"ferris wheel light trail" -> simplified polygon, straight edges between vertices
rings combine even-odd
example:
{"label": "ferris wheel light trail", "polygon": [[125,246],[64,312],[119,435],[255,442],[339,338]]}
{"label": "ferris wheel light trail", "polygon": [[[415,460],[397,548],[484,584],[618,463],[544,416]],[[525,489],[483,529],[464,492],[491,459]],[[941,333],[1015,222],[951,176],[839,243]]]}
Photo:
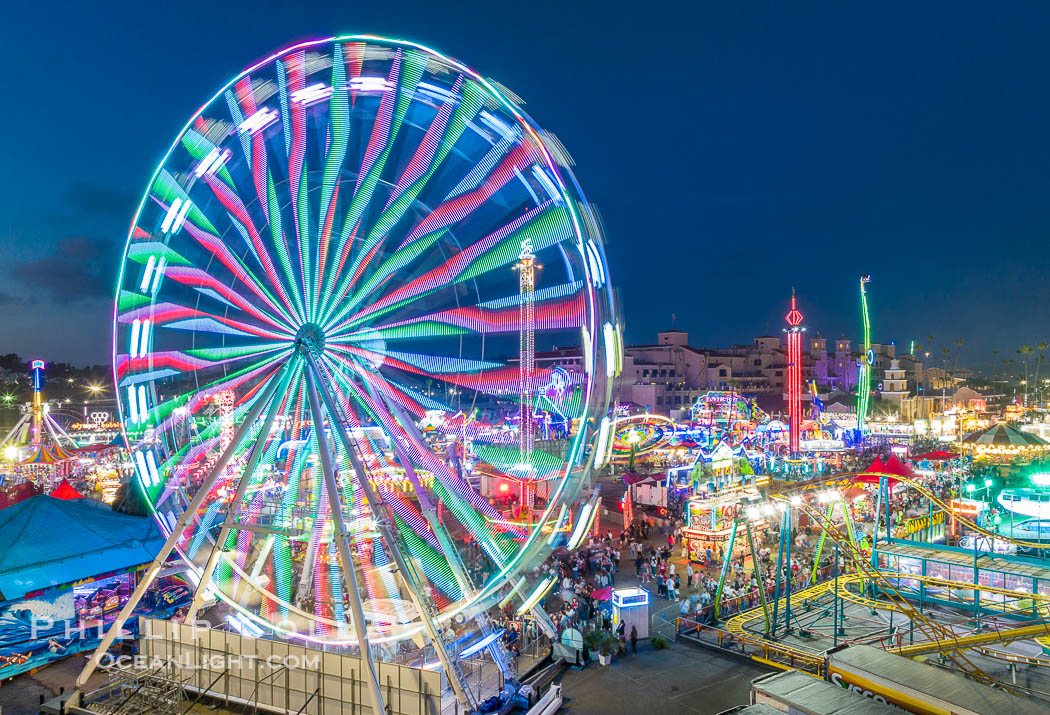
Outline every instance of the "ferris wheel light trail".
{"label": "ferris wheel light trail", "polygon": [[[124,433],[148,507],[191,571],[201,576],[192,611],[211,593],[253,627],[310,643],[392,645],[424,634],[439,646],[444,622],[464,612],[479,641],[493,632],[482,607],[523,576],[525,565],[552,548],[541,528],[561,510],[574,510],[609,401],[619,339],[600,230],[562,152],[548,149],[548,136],[492,83],[451,58],[414,43],[359,34],[305,42],[277,53],[234,77],[190,118],[151,177],[131,227],[114,306],[113,363]],[[470,468],[503,478],[542,477],[552,485],[542,517],[525,523],[508,522],[463,475]],[[536,440],[533,418],[543,413],[565,421],[568,458],[561,459]],[[575,346],[584,357],[582,370],[536,366],[536,351]],[[483,584],[471,584],[460,552],[477,542],[493,576]],[[285,383],[260,426],[256,407],[280,380]],[[367,595],[359,617],[342,606],[356,591],[355,580]],[[457,649],[449,649],[446,671],[455,679]],[[506,676],[513,677],[495,646],[488,649]],[[246,420],[253,422],[254,443],[239,436]],[[521,419],[517,436],[503,421]],[[323,420],[339,435],[331,445]]]}
{"label": "ferris wheel light trail", "polygon": [[[202,573],[193,599],[183,622],[194,622],[197,614],[208,592],[208,588],[220,554],[232,528],[237,527],[236,523],[247,488],[263,454],[265,445],[270,434],[282,400],[276,397],[271,403],[258,436],[252,448],[225,520],[212,547],[210,556]],[[293,370],[285,367],[276,394],[283,395],[288,385]]]}
{"label": "ferris wheel light trail", "polygon": [[[363,491],[377,528],[384,534],[387,543],[392,545],[391,555],[395,561],[401,576],[405,580],[410,596],[423,618],[423,623],[448,678],[460,702],[465,704],[472,701],[473,697],[463,686],[463,677],[456,662],[450,658],[439,627],[436,622],[437,610],[426,591],[420,587],[421,579],[413,563],[406,559],[400,548],[402,542],[391,531],[393,520],[389,514],[384,512],[381,500],[374,491],[366,472],[356,452],[356,443],[350,438],[343,423],[336,418],[338,412],[327,389],[322,385],[320,395],[330,415],[330,424],[334,428],[345,448],[358,484]],[[322,416],[318,405],[317,362],[313,353],[308,351],[304,354],[308,363],[308,388],[316,431],[322,432]],[[345,552],[345,529],[343,525],[334,474],[328,456],[329,463],[325,477],[329,490],[331,507],[339,533],[339,540]],[[372,663],[372,677],[376,690],[376,704],[382,703]],[[364,615],[358,615],[359,627],[363,628]],[[359,640],[363,652],[367,647],[367,641]],[[347,554],[343,553],[345,563],[352,564]],[[327,454],[327,444],[322,449],[322,455]]]}

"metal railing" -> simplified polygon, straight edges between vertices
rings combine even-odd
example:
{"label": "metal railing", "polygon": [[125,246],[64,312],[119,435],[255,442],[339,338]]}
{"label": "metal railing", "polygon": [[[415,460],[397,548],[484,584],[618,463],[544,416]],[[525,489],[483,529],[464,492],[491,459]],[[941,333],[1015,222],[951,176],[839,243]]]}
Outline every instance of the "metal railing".
{"label": "metal railing", "polygon": [[816,677],[823,677],[825,673],[825,661],[823,657],[797,648],[751,636],[737,634],[687,618],[676,618],[674,624],[675,638],[685,638],[703,645],[743,656],[782,669],[796,669],[810,674]]}

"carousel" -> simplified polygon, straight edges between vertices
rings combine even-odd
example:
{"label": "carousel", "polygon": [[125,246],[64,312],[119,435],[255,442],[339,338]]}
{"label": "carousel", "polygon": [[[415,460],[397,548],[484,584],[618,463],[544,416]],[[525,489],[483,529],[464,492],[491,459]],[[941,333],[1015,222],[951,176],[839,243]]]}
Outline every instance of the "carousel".
{"label": "carousel", "polygon": [[958,442],[962,454],[970,456],[974,460],[998,464],[1007,464],[1017,462],[1030,462],[1045,456],[1050,448],[1050,443],[1035,434],[1023,431],[1008,424],[1001,422],[985,429],[969,433]]}

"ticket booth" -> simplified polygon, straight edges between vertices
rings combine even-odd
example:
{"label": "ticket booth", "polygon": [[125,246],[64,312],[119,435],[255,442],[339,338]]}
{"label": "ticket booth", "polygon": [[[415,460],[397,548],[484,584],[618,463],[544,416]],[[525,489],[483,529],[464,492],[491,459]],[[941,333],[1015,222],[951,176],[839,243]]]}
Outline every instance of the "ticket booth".
{"label": "ticket booth", "polygon": [[613,617],[614,628],[618,627],[621,620],[625,625],[625,634],[629,639],[632,626],[637,629],[638,639],[647,639],[649,635],[649,595],[646,590],[634,587],[620,589],[613,589],[612,597]]}

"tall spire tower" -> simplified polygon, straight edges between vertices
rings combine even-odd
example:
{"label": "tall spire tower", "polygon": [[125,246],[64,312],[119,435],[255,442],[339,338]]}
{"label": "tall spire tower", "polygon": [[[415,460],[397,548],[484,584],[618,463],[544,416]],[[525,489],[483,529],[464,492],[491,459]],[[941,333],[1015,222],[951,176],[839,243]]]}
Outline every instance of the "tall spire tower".
{"label": "tall spire tower", "polygon": [[792,289],[791,308],[785,318],[789,326],[785,331],[787,335],[787,371],[786,390],[790,425],[789,438],[789,447],[791,455],[795,457],[799,452],[802,414],[801,407],[801,393],[802,385],[801,370],[802,366],[801,349],[801,335],[804,330],[801,326],[803,315],[797,308],[794,289]]}
{"label": "tall spire tower", "polygon": [[528,515],[530,520],[535,497],[535,470],[532,464],[535,436],[534,412],[535,406],[535,337],[535,280],[537,265],[531,238],[522,239],[519,260],[515,267],[518,271],[520,296],[519,311],[520,350],[519,355],[519,387],[520,409],[519,434],[519,463],[518,468],[521,472],[521,505]]}
{"label": "tall spire tower", "polygon": [[874,363],[874,355],[871,345],[871,334],[866,291],[866,285],[870,280],[870,275],[865,274],[860,277],[860,292],[864,339],[862,358],[859,367],[859,375],[857,391],[857,424],[858,436],[862,439],[864,434],[871,390],[871,368]]}

